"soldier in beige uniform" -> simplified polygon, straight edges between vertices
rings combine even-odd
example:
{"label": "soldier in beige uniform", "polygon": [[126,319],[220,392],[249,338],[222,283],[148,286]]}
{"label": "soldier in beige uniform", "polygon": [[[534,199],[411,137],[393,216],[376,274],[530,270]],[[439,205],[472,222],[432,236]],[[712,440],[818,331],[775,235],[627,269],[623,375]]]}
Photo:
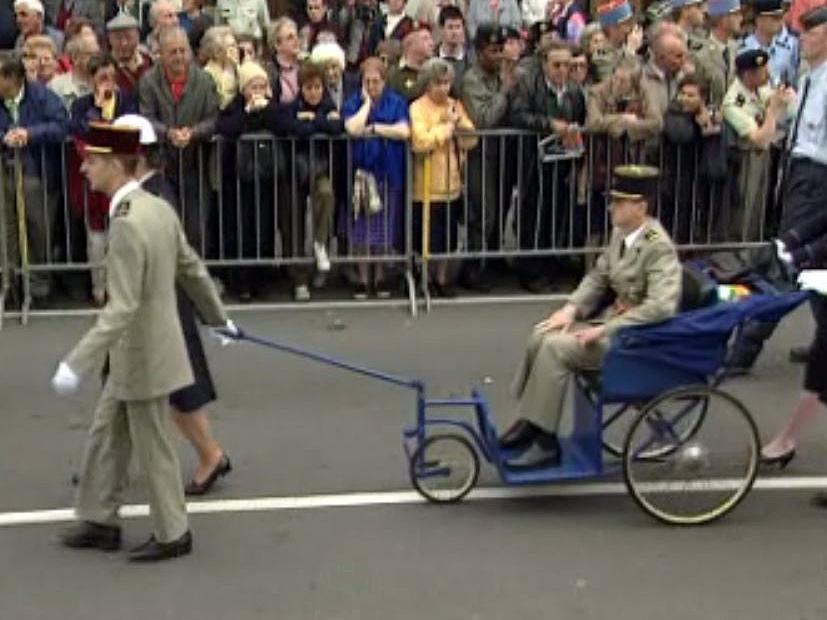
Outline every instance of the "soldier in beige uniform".
{"label": "soldier in beige uniform", "polygon": [[738,48],[736,37],[741,30],[742,18],[740,0],[709,0],[707,10],[712,26],[709,37],[700,46],[695,42],[690,42],[689,49],[698,79],[705,86],[709,104],[715,108],[719,108],[726,92],[734,77],[734,63]]}
{"label": "soldier in beige uniform", "polygon": [[738,174],[737,183],[738,193],[728,214],[721,214],[719,221],[721,238],[731,241],[759,241],[761,236],[763,219],[768,192],[769,146],[776,137],[777,123],[785,117],[786,107],[793,101],[795,94],[791,89],[783,87],[774,90],[769,84],[768,53],[760,49],[746,49],[736,57],[737,76],[723,100],[723,117],[738,137]]}
{"label": "soldier in beige uniform", "polygon": [[597,82],[602,82],[611,75],[618,64],[625,59],[637,60],[634,50],[630,49],[628,42],[630,36],[636,28],[632,8],[627,0],[610,0],[598,6],[597,13],[598,19],[606,39],[605,45],[597,49],[592,56],[591,60],[593,73]]}
{"label": "soldier in beige uniform", "polygon": [[169,393],[194,381],[177,312],[175,285],[179,284],[208,324],[225,327],[238,334],[227,317],[204,265],[186,241],[177,216],[169,204],[142,190],[133,176],[140,147],[138,129],[93,125],[88,135],[87,155],[82,167],[91,188],[111,196],[109,242],[106,258],[108,302],[95,324],[59,366],[52,383],[58,394],[70,393],[77,388],[80,376],[99,371],[108,355],[109,372],[98,403],[84,456],[75,508],[79,522],[64,532],[60,539],[68,547],[113,550],[120,547],[119,513],[132,447],[145,474],[154,534],[147,542],[131,552],[130,560],[153,561],[190,553],[191,544],[177,454],[171,435],[168,407]]}
{"label": "soldier in beige uniform", "polygon": [[[512,387],[517,403],[517,419],[500,439],[501,448],[508,450],[522,450],[520,455],[508,462],[508,466],[517,469],[554,466],[560,463],[560,448],[556,435],[570,375],[579,370],[598,369],[609,345],[610,336],[623,326],[657,322],[671,317],[677,311],[681,289],[681,269],[674,245],[666,232],[657,221],[647,215],[648,202],[656,195],[658,169],[641,166],[615,167],[610,207],[614,229],[610,244],[564,306],[536,325],[529,339],[525,356],[517,370]],[[606,308],[600,308],[608,295],[614,295],[614,302]],[[586,323],[574,323],[577,319],[590,321]]]}

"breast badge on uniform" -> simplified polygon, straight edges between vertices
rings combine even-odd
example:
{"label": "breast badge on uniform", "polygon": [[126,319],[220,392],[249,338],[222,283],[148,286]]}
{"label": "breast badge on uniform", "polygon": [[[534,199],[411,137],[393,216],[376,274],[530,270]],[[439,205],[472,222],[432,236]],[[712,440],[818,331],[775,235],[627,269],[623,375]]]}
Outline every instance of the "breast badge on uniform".
{"label": "breast badge on uniform", "polygon": [[132,204],[128,201],[124,201],[119,204],[114,212],[113,217],[122,217],[128,215]]}
{"label": "breast badge on uniform", "polygon": [[657,241],[660,237],[660,233],[656,229],[650,228],[644,233],[644,237],[646,241],[651,242]]}

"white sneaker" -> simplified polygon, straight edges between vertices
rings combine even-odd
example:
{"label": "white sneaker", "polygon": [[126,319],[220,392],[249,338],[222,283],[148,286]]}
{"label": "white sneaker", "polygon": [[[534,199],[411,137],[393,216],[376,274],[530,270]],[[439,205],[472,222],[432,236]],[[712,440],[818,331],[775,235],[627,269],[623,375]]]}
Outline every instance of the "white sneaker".
{"label": "white sneaker", "polygon": [[313,247],[317,269],[321,272],[327,272],[331,270],[331,265],[325,245],[318,242],[314,242]]}
{"label": "white sneaker", "polygon": [[294,288],[294,297],[295,301],[308,301],[311,299],[311,295],[309,289],[307,285],[299,285]]}

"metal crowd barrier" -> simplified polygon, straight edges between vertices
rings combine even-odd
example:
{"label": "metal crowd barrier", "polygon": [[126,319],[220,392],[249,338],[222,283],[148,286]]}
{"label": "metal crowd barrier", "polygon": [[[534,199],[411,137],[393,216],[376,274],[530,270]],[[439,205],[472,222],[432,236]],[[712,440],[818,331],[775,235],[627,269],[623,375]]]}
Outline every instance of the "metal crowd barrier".
{"label": "metal crowd barrier", "polygon": [[[610,139],[603,135],[584,135],[582,147],[568,151],[554,140],[515,130],[473,131],[478,144],[466,153],[457,153],[461,184],[450,209],[433,202],[425,209],[413,200],[416,158],[429,158],[402,145],[401,163],[373,179],[379,199],[376,214],[368,214],[370,199],[353,202],[355,175],[366,139],[389,145],[383,138],[350,139],[346,137],[275,138],[268,134],[246,135],[237,141],[214,140],[166,155],[166,174],[175,189],[174,199],[189,239],[215,273],[232,280],[253,268],[284,267],[293,282],[307,283],[314,264],[312,241],[322,227],[332,263],[360,271],[379,264],[389,267],[404,283],[412,314],[418,305],[413,274],[419,268],[426,302],[430,261],[482,261],[506,258],[528,261],[555,256],[598,254],[611,227],[606,200],[612,166],[623,163],[658,164],[664,172],[655,212],[682,250],[750,249],[776,232],[779,215],[774,193],[777,154],[773,152],[721,180],[705,177],[701,145],[673,146],[661,140],[653,143]],[[87,259],[84,247],[89,230],[106,225],[105,204],[83,182],[72,142],[63,147],[39,152],[42,180],[20,173],[20,154],[5,152],[0,174],[0,320],[10,297],[19,303],[24,324],[28,317],[30,300],[46,294],[56,275],[93,272],[102,266]],[[316,208],[319,184],[326,177],[334,197],[332,221],[324,219]],[[446,238],[434,248],[429,242],[436,228],[444,230]],[[744,182],[753,182],[751,204],[744,206]],[[450,157],[448,170],[438,170],[435,177],[451,178]]]}

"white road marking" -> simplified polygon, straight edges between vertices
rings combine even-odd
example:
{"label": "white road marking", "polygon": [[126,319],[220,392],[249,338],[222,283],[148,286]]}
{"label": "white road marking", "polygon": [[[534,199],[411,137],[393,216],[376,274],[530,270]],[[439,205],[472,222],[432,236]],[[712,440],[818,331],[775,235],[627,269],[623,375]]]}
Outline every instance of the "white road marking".
{"label": "white road marking", "polygon": [[[291,510],[309,510],[333,508],[410,504],[421,503],[425,501],[417,492],[400,491],[327,494],[289,497],[268,497],[188,502],[187,509],[189,514],[264,512]],[[495,487],[476,489],[463,501],[471,501],[541,497],[565,497],[622,495],[627,493],[625,485],[619,482],[602,483],[598,482],[531,487]],[[70,508],[0,513],[0,527],[59,523],[74,520],[74,511]],[[827,476],[803,476],[799,477],[772,477],[757,479],[752,490],[767,491],[781,491],[827,489]],[[125,505],[121,510],[121,517],[129,519],[149,516],[149,510],[147,504]],[[720,480],[715,485],[716,489],[730,488],[738,483],[734,480]]]}
{"label": "white road marking", "polygon": [[[410,300],[401,297],[396,299],[352,301],[348,300],[316,301],[310,303],[302,302],[270,302],[243,304],[226,304],[225,308],[232,313],[241,313],[270,310],[283,311],[315,311],[375,308],[407,308]],[[569,295],[561,293],[525,295],[498,295],[432,300],[432,306],[473,306],[491,304],[547,303],[566,300]],[[94,317],[101,311],[95,308],[78,308],[76,309],[30,310],[28,314],[29,318],[65,318]],[[23,314],[19,311],[8,311],[4,313],[4,319],[20,319]],[[418,298],[418,303],[422,304],[424,300]]]}

